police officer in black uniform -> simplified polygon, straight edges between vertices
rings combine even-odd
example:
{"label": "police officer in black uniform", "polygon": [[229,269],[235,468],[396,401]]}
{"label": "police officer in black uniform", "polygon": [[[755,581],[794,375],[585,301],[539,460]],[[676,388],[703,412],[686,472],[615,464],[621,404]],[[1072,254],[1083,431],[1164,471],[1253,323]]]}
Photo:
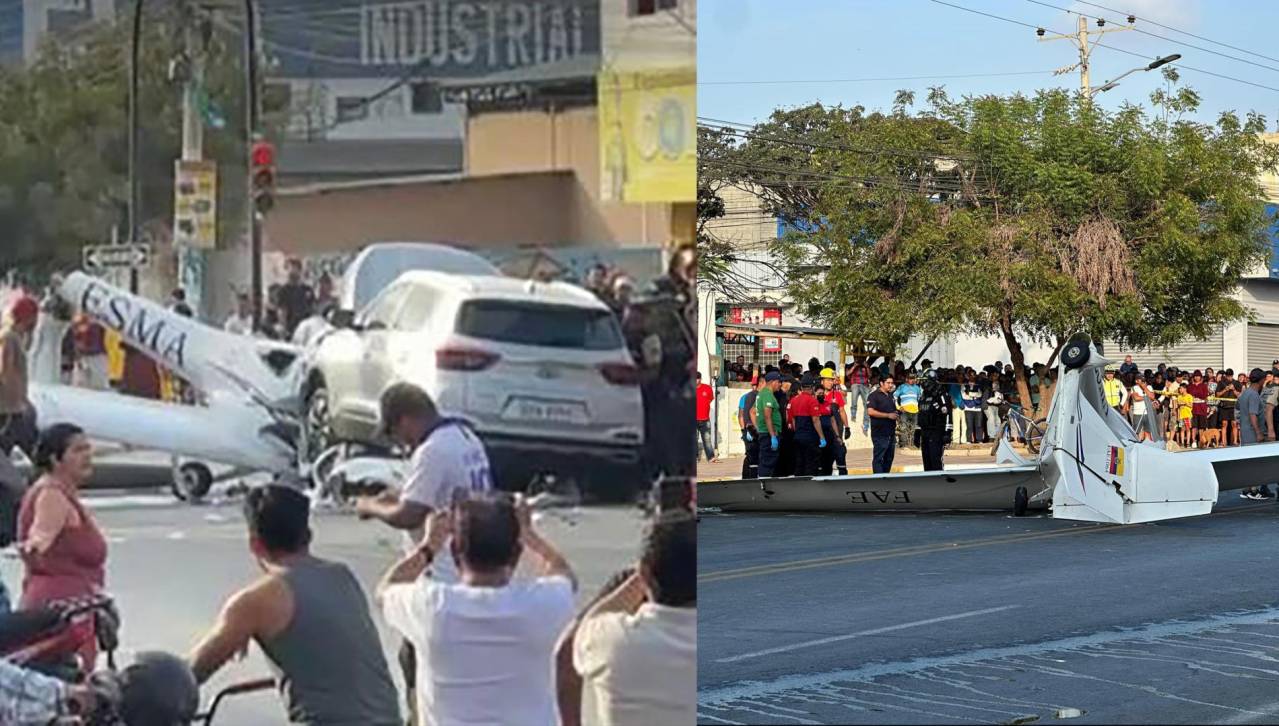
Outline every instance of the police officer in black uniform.
{"label": "police officer in black uniform", "polygon": [[945,446],[952,442],[952,413],[954,405],[946,386],[938,381],[936,371],[931,369],[924,372],[922,382],[922,392],[919,403],[918,427],[915,433],[915,443],[920,447],[925,471],[935,471],[944,469],[942,460]]}

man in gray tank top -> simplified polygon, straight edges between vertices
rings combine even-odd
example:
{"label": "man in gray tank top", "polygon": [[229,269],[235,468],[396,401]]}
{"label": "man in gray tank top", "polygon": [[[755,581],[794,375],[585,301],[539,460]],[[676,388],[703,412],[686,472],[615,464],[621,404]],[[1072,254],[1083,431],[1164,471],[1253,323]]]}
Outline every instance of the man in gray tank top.
{"label": "man in gray tank top", "polygon": [[362,587],[347,566],[310,555],[309,501],[295,489],[270,484],[249,491],[245,503],[250,547],[265,575],[228,599],[215,626],[201,641],[189,658],[198,682],[203,683],[254,639],[279,671],[281,691],[291,722],[319,726],[394,726],[402,723],[396,693]]}

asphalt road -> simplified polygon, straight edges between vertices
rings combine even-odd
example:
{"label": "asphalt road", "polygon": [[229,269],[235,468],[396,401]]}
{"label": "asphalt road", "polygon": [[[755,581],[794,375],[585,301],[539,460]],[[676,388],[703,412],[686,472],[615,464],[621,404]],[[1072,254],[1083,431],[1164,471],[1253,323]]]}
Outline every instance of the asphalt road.
{"label": "asphalt road", "polygon": [[699,527],[699,723],[1023,723],[1067,720],[1071,723],[1278,723],[1279,714],[1279,582],[1272,544],[1279,529],[1277,504],[1249,502],[1227,491],[1212,516],[1123,527],[996,514],[788,515],[705,515]]}
{"label": "asphalt road", "polygon": [[[248,550],[245,529],[237,500],[194,506],[177,503],[166,493],[90,492],[87,498],[109,540],[107,587],[118,603],[123,618],[121,665],[127,664],[134,652],[159,649],[184,655],[212,623],[226,597],[259,574]],[[634,508],[600,507],[567,512],[574,525],[557,515],[536,515],[543,532],[559,546],[573,565],[583,586],[579,598],[587,601],[615,571],[630,564],[637,557],[643,521]],[[314,550],[319,556],[340,560],[352,567],[369,594],[385,569],[399,556],[401,535],[380,524],[360,521],[351,514],[320,511],[313,516]],[[287,723],[279,698],[271,691],[231,698],[214,723],[259,726]],[[272,674],[258,647],[252,646],[248,659],[227,665],[204,690],[205,705],[219,687]],[[398,639],[375,614],[393,676],[402,690],[397,661]],[[22,566],[11,555],[0,559],[0,572],[12,593],[19,591]]]}

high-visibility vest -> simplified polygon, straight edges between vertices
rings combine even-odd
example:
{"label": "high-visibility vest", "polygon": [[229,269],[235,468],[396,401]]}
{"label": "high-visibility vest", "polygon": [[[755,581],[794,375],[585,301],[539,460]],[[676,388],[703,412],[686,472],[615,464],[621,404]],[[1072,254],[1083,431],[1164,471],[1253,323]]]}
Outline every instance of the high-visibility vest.
{"label": "high-visibility vest", "polygon": [[1104,380],[1103,383],[1104,389],[1108,405],[1112,407],[1117,407],[1121,404],[1124,391],[1124,386],[1118,379]]}

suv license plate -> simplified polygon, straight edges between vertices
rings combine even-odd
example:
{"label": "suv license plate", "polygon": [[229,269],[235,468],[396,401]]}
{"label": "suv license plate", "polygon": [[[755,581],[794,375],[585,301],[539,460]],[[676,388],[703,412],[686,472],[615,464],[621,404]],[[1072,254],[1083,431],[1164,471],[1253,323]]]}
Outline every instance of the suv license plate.
{"label": "suv license plate", "polygon": [[550,402],[523,400],[517,400],[508,411],[508,418],[524,420],[579,424],[585,423],[585,412],[580,404]]}

